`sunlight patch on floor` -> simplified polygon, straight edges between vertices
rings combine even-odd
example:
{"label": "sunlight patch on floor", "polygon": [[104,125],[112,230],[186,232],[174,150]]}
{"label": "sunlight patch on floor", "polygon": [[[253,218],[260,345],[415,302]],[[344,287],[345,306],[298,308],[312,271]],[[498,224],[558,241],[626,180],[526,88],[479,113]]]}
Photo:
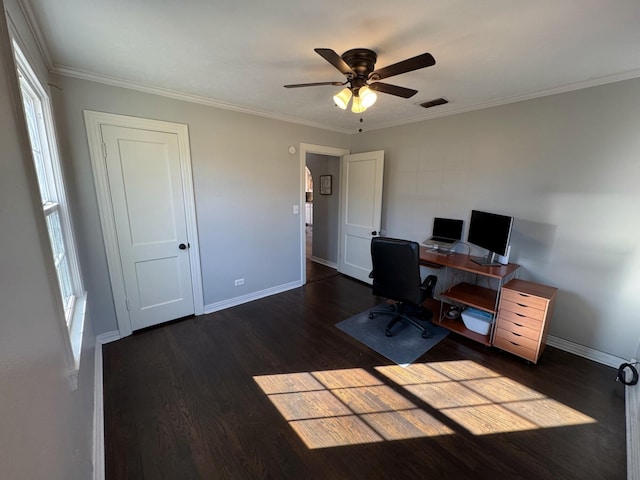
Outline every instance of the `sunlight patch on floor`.
{"label": "sunlight patch on floor", "polygon": [[[456,361],[413,364],[406,367],[395,365],[375,367],[375,374],[359,368],[253,376],[254,380],[308,447],[312,449],[452,434],[458,429],[464,429],[475,435],[493,434],[594,423],[595,420],[532,389],[472,361]],[[430,408],[420,408],[413,399],[418,399]]]}
{"label": "sunlight patch on floor", "polygon": [[513,380],[499,374],[470,360],[439,362],[411,365],[405,368],[398,366],[383,366],[374,368],[379,372],[443,414],[473,434],[478,435],[492,434],[594,423],[594,419]]}
{"label": "sunlight patch on floor", "polygon": [[415,404],[370,373],[362,369],[337,370],[257,376],[253,378],[278,410],[309,448],[323,448],[449,434],[453,431],[424,411],[417,408]]}

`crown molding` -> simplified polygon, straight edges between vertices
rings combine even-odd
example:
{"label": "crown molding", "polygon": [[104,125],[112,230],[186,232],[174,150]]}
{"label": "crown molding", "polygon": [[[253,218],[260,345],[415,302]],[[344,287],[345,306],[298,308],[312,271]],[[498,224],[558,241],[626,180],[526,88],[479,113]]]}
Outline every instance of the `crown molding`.
{"label": "crown molding", "polygon": [[[182,92],[142,83],[56,65],[50,68],[51,73],[139,91],[184,101],[267,118],[340,133],[351,134],[356,134],[358,130],[337,128],[291,116],[281,115],[231,104],[206,97]],[[459,107],[452,106],[443,110],[426,115],[417,116],[370,126],[366,130],[371,131],[417,123],[437,118],[510,104],[569,92],[640,77],[640,70],[633,70],[628,72],[592,79],[563,86],[522,95],[511,96]]]}
{"label": "crown molding", "polygon": [[174,99],[252,115],[320,129],[332,131],[340,133],[351,133],[344,130],[291,116],[281,115],[228,103],[202,96],[191,94],[143,83],[126,80],[119,78],[85,71],[57,65],[51,69],[51,73],[60,75],[138,91]]}
{"label": "crown molding", "polygon": [[448,104],[453,106],[436,112],[372,126],[367,129],[370,131],[406,125],[437,118],[510,104],[569,92],[612,83],[638,78],[640,78],[640,70],[634,70],[617,74],[574,83],[550,89],[543,90],[527,94],[511,96],[474,104],[455,107],[455,101]]}
{"label": "crown molding", "polygon": [[17,0],[18,5],[23,14],[35,41],[40,54],[46,65],[48,70],[51,71],[54,65],[50,52],[48,48],[37,17],[29,1],[30,0]]}

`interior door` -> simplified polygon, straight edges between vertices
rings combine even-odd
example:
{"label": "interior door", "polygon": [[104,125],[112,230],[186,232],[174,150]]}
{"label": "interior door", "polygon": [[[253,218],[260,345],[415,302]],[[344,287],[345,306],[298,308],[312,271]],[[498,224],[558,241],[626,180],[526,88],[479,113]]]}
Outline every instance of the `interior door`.
{"label": "interior door", "polygon": [[101,130],[111,202],[125,289],[126,303],[133,331],[194,313],[194,304],[186,220],[177,135],[172,133],[109,125],[101,125]]}
{"label": "interior door", "polygon": [[342,156],[341,189],[341,218],[339,264],[339,272],[370,284],[373,282],[369,277],[372,268],[370,249],[371,238],[379,234],[381,221],[382,196],[384,161],[384,151],[375,151]]}

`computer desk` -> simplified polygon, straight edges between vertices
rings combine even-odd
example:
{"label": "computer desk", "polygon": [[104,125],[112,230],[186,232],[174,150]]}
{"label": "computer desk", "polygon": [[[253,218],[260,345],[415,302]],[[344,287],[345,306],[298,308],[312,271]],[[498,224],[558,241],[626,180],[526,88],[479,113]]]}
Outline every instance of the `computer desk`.
{"label": "computer desk", "polygon": [[[450,305],[471,306],[490,313],[497,319],[500,292],[504,283],[514,277],[519,265],[511,263],[499,266],[484,266],[473,262],[467,254],[453,253],[444,255],[435,253],[428,247],[420,246],[420,260],[422,265],[428,268],[438,270],[444,270],[444,277],[440,300],[434,299],[426,302],[425,306],[433,311],[438,320],[438,324],[454,332],[488,346],[492,345],[495,326],[495,320],[486,336],[466,328],[461,318],[453,319],[446,317],[445,313]],[[475,275],[475,282],[472,283],[466,279],[459,281],[458,278],[462,276],[461,271]],[[488,287],[478,285],[484,276],[487,280]],[[491,278],[497,279],[497,286],[494,290],[490,283]]]}

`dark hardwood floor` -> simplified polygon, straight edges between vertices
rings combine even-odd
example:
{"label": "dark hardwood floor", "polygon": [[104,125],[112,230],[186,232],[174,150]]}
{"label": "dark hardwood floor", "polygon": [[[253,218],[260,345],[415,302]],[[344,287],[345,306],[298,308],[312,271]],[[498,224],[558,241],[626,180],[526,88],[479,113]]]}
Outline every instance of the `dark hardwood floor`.
{"label": "dark hardwood floor", "polygon": [[[504,479],[626,479],[624,392],[613,369],[548,346],[537,366],[532,366],[513,356],[451,334],[404,371],[336,328],[334,324],[376,304],[369,287],[338,274],[274,296],[218,312],[167,324],[103,346],[106,480],[167,479]],[[334,424],[341,419],[354,425],[375,419],[357,410],[364,405],[382,413],[378,420],[391,415],[396,424],[374,428],[380,435],[363,439],[356,427],[341,431]],[[489,411],[517,404],[523,417],[535,419],[537,427],[493,418]],[[395,411],[410,405],[424,424],[418,428]],[[483,399],[497,395],[503,402],[472,401],[480,390],[460,394],[464,386],[486,388]],[[460,382],[444,382],[442,372],[461,377]],[[335,398],[353,399],[335,407]],[[314,387],[320,378],[327,388]],[[353,388],[345,388],[345,380],[353,381]],[[455,402],[468,401],[466,409]],[[314,399],[305,405],[306,394]],[[407,375],[406,383],[396,375]],[[306,418],[295,417],[306,410]],[[542,413],[533,406],[544,405]],[[363,398],[353,397],[362,390]],[[306,428],[307,436],[297,434]],[[334,440],[336,446],[323,446]]]}
{"label": "dark hardwood floor", "polygon": [[306,262],[306,279],[308,284],[327,279],[328,278],[339,275],[336,269],[329,267],[313,261],[307,257]]}

